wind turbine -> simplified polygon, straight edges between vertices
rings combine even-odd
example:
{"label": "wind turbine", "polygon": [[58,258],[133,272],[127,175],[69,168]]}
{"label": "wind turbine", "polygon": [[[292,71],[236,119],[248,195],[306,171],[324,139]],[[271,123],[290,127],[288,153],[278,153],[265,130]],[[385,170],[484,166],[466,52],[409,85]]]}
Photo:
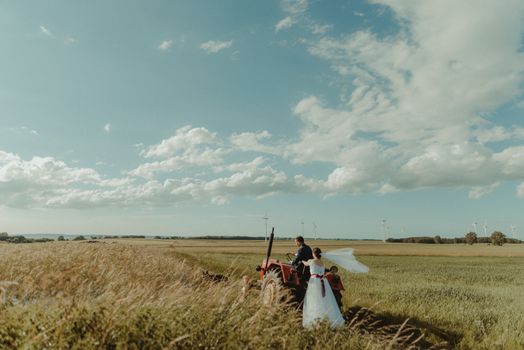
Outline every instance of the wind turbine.
{"label": "wind turbine", "polygon": [[472,225],[474,229],[475,234],[479,235],[478,234],[477,227],[477,222],[474,222]]}
{"label": "wind turbine", "polygon": [[386,243],[386,219],[382,219],[382,230],[383,238],[383,242]]}
{"label": "wind turbine", "polygon": [[265,242],[267,242],[268,236],[268,222],[269,218],[267,214],[267,211],[266,214],[264,217],[261,218],[265,221]]}
{"label": "wind turbine", "polygon": [[510,227],[512,234],[512,236],[515,240],[517,238],[516,235],[516,227],[513,225],[511,225]]}
{"label": "wind turbine", "polygon": [[314,239],[317,240],[317,226],[314,222],[313,224],[314,234]]}
{"label": "wind turbine", "polygon": [[484,231],[484,236],[487,237],[487,227],[488,229],[487,223],[484,223],[483,227]]}
{"label": "wind turbine", "polygon": [[302,236],[304,236],[304,222],[302,219],[301,223],[302,227]]}

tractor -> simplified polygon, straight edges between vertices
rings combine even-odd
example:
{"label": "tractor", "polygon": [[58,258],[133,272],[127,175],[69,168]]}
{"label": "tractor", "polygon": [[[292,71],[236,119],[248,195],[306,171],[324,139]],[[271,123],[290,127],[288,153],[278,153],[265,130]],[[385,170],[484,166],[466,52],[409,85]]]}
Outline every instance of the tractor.
{"label": "tractor", "polygon": [[281,302],[290,303],[295,305],[301,308],[305,293],[305,288],[301,285],[298,271],[291,265],[292,257],[290,254],[285,254],[289,262],[283,262],[278,259],[271,258],[271,254],[274,237],[274,227],[270,235],[267,249],[266,258],[256,269],[260,273],[261,291],[261,295],[263,304],[269,306],[274,305]]}

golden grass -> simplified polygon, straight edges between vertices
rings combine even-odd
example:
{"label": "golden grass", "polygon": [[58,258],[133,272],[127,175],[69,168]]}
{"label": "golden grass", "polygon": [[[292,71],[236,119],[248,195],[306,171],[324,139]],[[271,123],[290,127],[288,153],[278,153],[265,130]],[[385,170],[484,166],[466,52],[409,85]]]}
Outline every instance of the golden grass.
{"label": "golden grass", "polygon": [[[507,244],[500,247],[484,244],[476,244],[471,246],[463,244],[427,244],[405,243],[385,243],[373,241],[321,240],[311,240],[306,242],[312,247],[319,247],[324,251],[349,247],[354,248],[355,254],[361,256],[476,256],[524,257],[524,244]],[[141,242],[136,240],[129,243],[144,245],[167,245],[172,244],[177,251],[189,253],[210,252],[237,254],[265,254],[267,244],[263,241],[237,241],[215,240],[176,240],[172,241],[156,240],[146,240]],[[282,255],[297,250],[292,240],[280,241],[274,241],[273,254]]]}
{"label": "golden grass", "polygon": [[[523,245],[488,246],[400,244],[386,244],[362,242],[321,241],[312,243],[327,250],[347,245],[355,248],[360,260],[372,269],[368,275],[352,274],[342,271],[342,276],[347,288],[344,294],[344,305],[372,307],[381,317],[398,323],[409,318],[427,332],[440,336],[436,340],[447,339],[454,347],[464,349],[524,349],[524,283],[524,259],[522,255]],[[263,261],[265,249],[252,242],[231,242],[227,246],[220,242],[209,242],[189,244],[174,244],[174,251],[197,264],[218,272],[246,273],[255,278],[257,274],[252,268]],[[284,260],[283,252],[291,250],[291,242],[279,242],[276,246],[274,257]],[[388,254],[378,255],[386,249]]]}
{"label": "golden grass", "polygon": [[356,326],[333,331],[325,324],[314,330],[303,330],[300,323],[300,313],[290,308],[262,308],[256,291],[241,300],[239,279],[233,278],[227,283],[214,284],[201,280],[201,270],[190,261],[182,259],[169,245],[155,244],[101,243],[53,242],[55,243],[20,245],[2,245],[0,257],[0,349],[265,349],[376,349],[405,347],[407,340],[396,334],[366,333]]}

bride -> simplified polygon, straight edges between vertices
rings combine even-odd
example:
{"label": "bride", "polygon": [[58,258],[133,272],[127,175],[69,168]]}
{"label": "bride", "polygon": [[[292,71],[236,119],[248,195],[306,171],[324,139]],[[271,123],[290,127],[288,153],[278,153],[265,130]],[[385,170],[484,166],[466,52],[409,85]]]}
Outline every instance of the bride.
{"label": "bride", "polygon": [[309,327],[313,326],[318,322],[327,319],[333,328],[343,326],[345,321],[340,311],[333,293],[327,280],[324,276],[325,268],[321,258],[321,250],[318,248],[313,248],[313,258],[307,261],[303,261],[303,264],[310,267],[311,277],[309,281],[304,301],[303,310],[303,327]]}
{"label": "bride", "polygon": [[[314,326],[317,322],[327,318],[333,328],[344,325],[344,320],[330,286],[327,280],[324,276],[325,268],[321,260],[322,253],[319,248],[313,248],[313,259],[307,261],[303,261],[304,264],[310,267],[311,276],[305,295],[303,311],[303,327],[309,327]],[[325,253],[324,256],[332,262],[339,265],[348,271],[358,273],[366,273],[370,270],[367,266],[357,261],[351,248],[342,248]]]}

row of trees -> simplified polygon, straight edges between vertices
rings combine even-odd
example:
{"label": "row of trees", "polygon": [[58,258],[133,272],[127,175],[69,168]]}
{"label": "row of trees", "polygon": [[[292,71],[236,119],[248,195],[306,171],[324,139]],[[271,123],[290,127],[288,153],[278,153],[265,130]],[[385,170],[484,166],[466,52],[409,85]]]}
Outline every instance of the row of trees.
{"label": "row of trees", "polygon": [[52,239],[44,238],[27,238],[23,236],[19,235],[13,236],[9,236],[7,232],[1,232],[0,235],[0,241],[1,241],[9,243],[31,243],[46,242],[53,241]]}
{"label": "row of trees", "polygon": [[[144,239],[147,237],[144,235],[123,235],[119,236],[113,235],[92,235],[87,237],[83,235],[76,236],[72,238],[68,238],[63,235],[57,236],[57,241],[66,241],[70,240],[75,241],[82,241],[90,239],[123,239],[127,238],[140,239]],[[0,242],[2,241],[10,243],[28,243],[45,242],[54,241],[53,239],[47,238],[28,238],[24,236],[20,235],[16,235],[12,236],[5,232],[0,232]],[[168,237],[170,239],[176,239],[181,237]],[[163,237],[154,237],[160,239],[169,239]]]}
{"label": "row of trees", "polygon": [[508,238],[500,231],[494,231],[490,236],[486,237],[478,237],[476,233],[472,232],[467,233],[464,237],[450,238],[443,238],[437,235],[433,237],[425,236],[414,237],[398,238],[389,238],[386,242],[401,243],[413,243],[436,244],[467,244],[471,245],[477,243],[482,243],[495,245],[500,246],[506,243],[523,243],[522,241],[514,239]]}
{"label": "row of trees", "polygon": [[[47,238],[28,238],[22,235],[17,235],[11,236],[6,232],[1,232],[0,235],[0,241],[3,241],[9,243],[40,243],[54,241],[53,239]],[[83,240],[87,239],[83,236],[77,236],[72,239],[73,240],[77,241],[79,240]],[[60,241],[66,241],[67,239],[62,235],[58,236],[57,240]]]}
{"label": "row of trees", "polygon": [[[501,246],[505,243],[521,243],[520,241],[513,239],[507,238],[502,232],[498,231],[494,231],[489,238],[489,242],[487,242],[497,246]],[[489,237],[483,237],[479,238],[475,232],[470,232],[465,235],[465,240],[467,244],[472,245],[476,243],[484,243],[480,241]]]}

